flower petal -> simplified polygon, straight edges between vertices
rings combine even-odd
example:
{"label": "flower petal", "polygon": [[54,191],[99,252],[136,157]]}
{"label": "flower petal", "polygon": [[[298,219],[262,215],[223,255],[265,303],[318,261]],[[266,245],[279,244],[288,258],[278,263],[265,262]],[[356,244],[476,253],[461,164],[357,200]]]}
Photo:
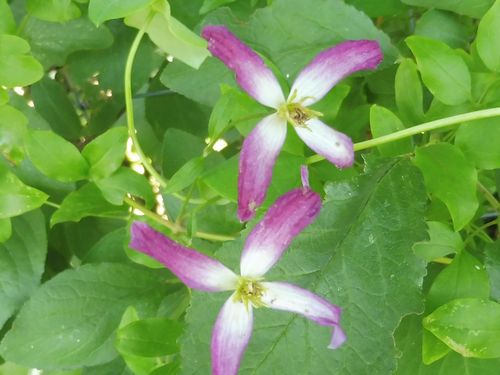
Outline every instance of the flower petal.
{"label": "flower petal", "polygon": [[334,329],[331,341],[328,347],[334,349],[340,346],[347,339],[339,324],[341,312],[341,308],[330,303],[321,297],[305,289],[299,287],[292,284],[280,282],[263,282],[261,283],[265,290],[261,300],[269,308],[280,310],[284,310],[300,314],[320,325],[329,326],[333,327]]}
{"label": "flower petal", "polygon": [[213,330],[211,343],[212,363],[212,375],[236,375],[244,352],[247,346],[251,336],[253,323],[253,311],[251,305],[246,306],[241,302],[233,301],[233,295],[224,304],[218,316]]}
{"label": "flower petal", "polygon": [[177,243],[144,223],[136,221],[131,225],[131,238],[130,247],[152,257],[162,263],[184,283],[191,288],[211,292],[229,290],[233,290],[237,286],[238,276],[221,263],[216,260],[194,250],[185,247]]}
{"label": "flower petal", "polygon": [[290,191],[276,200],[276,201],[269,209],[265,216],[253,229],[247,238],[240,262],[241,274],[247,277],[258,278],[265,274],[279,259],[284,251],[289,245],[295,236],[314,220],[319,213],[321,206],[321,199],[318,194],[307,188],[301,188]]}
{"label": "flower petal", "polygon": [[222,61],[227,67],[235,72],[237,82],[248,94],[262,104],[273,108],[277,108],[285,102],[282,90],[276,78],[272,72],[264,63],[261,57],[257,55],[254,51],[242,42],[224,26],[205,26],[202,32],[202,36],[208,41],[208,48],[211,53]]}
{"label": "flower petal", "polygon": [[316,118],[308,120],[305,126],[295,126],[294,128],[301,139],[314,151],[318,154],[324,157],[339,168],[344,168],[352,166],[354,159],[353,143],[349,137],[343,133],[339,132],[328,126]]}
{"label": "flower petal", "polygon": [[333,86],[345,77],[360,70],[375,69],[382,60],[383,56],[378,42],[371,40],[356,40],[344,42],[321,52],[299,73],[290,91],[290,95],[296,94],[297,101],[303,100],[302,105],[307,106],[317,102],[327,94]]}
{"label": "flower petal", "polygon": [[273,166],[286,138],[286,121],[275,114],[271,114],[260,121],[245,140],[242,147],[239,163],[238,194],[238,216],[241,221],[246,221],[250,219],[254,216],[255,210],[264,201],[268,187],[271,181]]}

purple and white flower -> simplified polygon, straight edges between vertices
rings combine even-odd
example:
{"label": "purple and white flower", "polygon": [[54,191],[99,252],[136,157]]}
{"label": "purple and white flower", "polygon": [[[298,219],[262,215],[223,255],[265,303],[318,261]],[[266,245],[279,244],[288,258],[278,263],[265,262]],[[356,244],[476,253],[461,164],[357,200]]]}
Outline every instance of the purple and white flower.
{"label": "purple and white flower", "polygon": [[208,50],[235,73],[236,80],[243,90],[263,105],[273,108],[276,112],[262,119],[244,141],[240,157],[238,187],[238,216],[243,222],[253,218],[256,208],[262,204],[271,180],[273,167],[286,137],[287,122],[291,123],[299,136],[312,150],[340,168],[352,166],[354,159],[353,143],[349,137],[326,125],[317,118],[322,114],[307,107],[323,98],[334,85],[347,76],[360,70],[375,69],[382,60],[382,53],[378,42],[371,40],[360,40],[346,41],[321,52],[300,72],[291,88],[289,96],[286,100],[278,81],[272,72],[264,63],[261,57],[243,43],[224,26],[206,26],[201,33],[208,42]]}
{"label": "purple and white flower", "polygon": [[305,187],[293,190],[280,197],[270,208],[265,216],[253,229],[247,238],[240,261],[241,275],[237,275],[218,261],[192,249],[186,248],[141,222],[133,222],[131,229],[131,247],[154,258],[162,263],[190,288],[211,292],[234,291],[225,303],[218,315],[212,332],[211,349],[213,375],[237,375],[240,363],[251,336],[253,323],[253,308],[265,307],[297,313],[319,324],[333,328],[333,335],[328,347],[334,349],[338,347],[345,341],[346,337],[339,324],[341,309],[319,296],[309,291],[285,282],[268,282],[262,277],[280,258],[293,239],[297,235],[317,217],[321,207],[321,199],[318,194],[309,189],[307,178],[307,170],[303,169],[302,174]]}

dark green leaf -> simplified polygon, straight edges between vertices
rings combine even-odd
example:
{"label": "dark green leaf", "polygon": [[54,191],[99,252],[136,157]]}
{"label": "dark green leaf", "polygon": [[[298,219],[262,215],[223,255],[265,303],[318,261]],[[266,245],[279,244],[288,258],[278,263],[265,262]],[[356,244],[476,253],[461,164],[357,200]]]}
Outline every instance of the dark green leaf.
{"label": "dark green leaf", "polygon": [[404,4],[412,5],[429,8],[436,8],[444,10],[448,10],[460,14],[476,18],[480,18],[487,10],[495,0],[463,0],[459,1],[453,0],[441,0],[437,2],[433,0],[401,0]]}
{"label": "dark green leaf", "polygon": [[44,269],[47,246],[45,223],[44,217],[40,211],[34,211],[12,219],[12,236],[5,242],[0,244],[0,299],[2,302],[0,305],[0,329],[5,322],[25,301],[37,288]]}
{"label": "dark green leaf", "polygon": [[169,128],[165,133],[162,146],[162,167],[163,173],[168,179],[186,163],[190,160],[202,154],[203,151],[206,145],[201,138],[195,136],[182,130],[173,128]]}
{"label": "dark green leaf", "polygon": [[106,234],[100,238],[98,242],[93,245],[87,253],[83,260],[84,263],[102,263],[106,262],[115,263],[125,263],[129,262],[129,258],[125,254],[125,244],[128,237],[127,229],[123,227]]}
{"label": "dark green leaf", "polygon": [[415,35],[419,35],[441,41],[453,48],[464,48],[468,46],[472,29],[472,23],[468,22],[468,19],[464,20],[458,16],[441,10],[431,9],[422,16],[417,22],[415,30]]}
{"label": "dark green leaf", "polygon": [[80,17],[81,12],[77,5],[72,2],[72,0],[27,0],[26,6],[29,13],[34,16],[40,19],[53,22],[65,22]]}
{"label": "dark green leaf", "polygon": [[105,263],[96,265],[90,264],[60,273],[42,286],[22,308],[13,326],[0,345],[0,352],[4,358],[29,367],[41,367],[45,369],[67,369],[96,365],[108,362],[116,356],[113,346],[114,333],[119,323],[121,315],[127,306],[133,305],[141,312],[148,315],[153,314],[166,290],[166,286],[159,274],[146,270],[120,264]]}
{"label": "dark green leaf", "polygon": [[485,251],[485,266],[488,273],[491,286],[491,297],[500,302],[500,241],[497,240],[495,243],[487,245]]}

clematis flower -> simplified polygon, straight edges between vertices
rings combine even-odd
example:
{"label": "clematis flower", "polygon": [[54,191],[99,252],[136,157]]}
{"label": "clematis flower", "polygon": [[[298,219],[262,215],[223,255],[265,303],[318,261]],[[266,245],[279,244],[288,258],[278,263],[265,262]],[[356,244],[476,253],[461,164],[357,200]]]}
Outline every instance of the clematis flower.
{"label": "clematis flower", "polygon": [[192,249],[186,248],[141,222],[133,222],[131,229],[131,247],[154,258],[162,263],[190,288],[208,292],[234,291],[227,300],[218,315],[213,329],[211,343],[212,375],[230,375],[237,374],[242,357],[251,337],[253,322],[253,312],[255,308],[265,307],[297,313],[321,325],[333,327],[333,335],[328,347],[334,349],[338,347],[345,341],[346,337],[339,325],[341,309],[309,291],[285,282],[266,282],[263,276],[279,259],[295,236],[315,219],[321,209],[321,200],[318,194],[309,189],[307,178],[307,171],[303,170],[302,175],[305,187],[293,190],[280,197],[268,211],[263,219],[254,228],[247,238],[240,261],[241,277],[218,261]]}
{"label": "clematis flower", "polygon": [[382,54],[378,41],[366,40],[346,41],[321,52],[300,72],[291,88],[289,96],[286,100],[276,77],[257,54],[242,42],[224,26],[206,26],[201,33],[208,42],[209,51],[235,73],[236,80],[243,90],[263,105],[273,108],[276,112],[262,119],[244,141],[239,162],[238,197],[238,215],[241,221],[246,221],[252,218],[256,209],[264,200],[272,175],[273,166],[285,140],[288,122],[293,126],[298,135],[312,150],[340,168],[352,166],[354,159],[353,145],[350,138],[326,125],[317,118],[322,114],[307,107],[323,98],[334,85],[345,77],[357,71],[376,68],[382,59]]}

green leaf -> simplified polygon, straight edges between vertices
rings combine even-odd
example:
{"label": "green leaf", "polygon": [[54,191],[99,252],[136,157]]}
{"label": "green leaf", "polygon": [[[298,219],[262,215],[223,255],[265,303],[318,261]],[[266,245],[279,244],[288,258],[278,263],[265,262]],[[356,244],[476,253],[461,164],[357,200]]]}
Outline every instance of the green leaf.
{"label": "green leaf", "polygon": [[491,297],[500,302],[500,241],[498,240],[492,244],[488,244],[485,249],[485,265],[489,278],[491,286]]}
{"label": "green leaf", "polygon": [[89,367],[85,367],[81,375],[111,375],[109,374],[118,375],[137,375],[132,373],[125,363],[121,357],[117,357],[117,358],[110,362],[101,365]]}
{"label": "green leaf", "polygon": [[39,207],[47,200],[48,196],[43,192],[26,185],[5,167],[0,163],[0,219],[3,219],[20,215]]}
{"label": "green leaf", "polygon": [[450,105],[457,105],[465,102],[471,99],[471,79],[469,70],[462,57],[442,42],[421,36],[411,36],[406,39],[407,44],[415,56],[424,83],[435,97],[445,104]]}
{"label": "green leaf", "polygon": [[86,16],[63,23],[57,23],[44,21],[34,18],[30,18],[26,23],[21,35],[28,40],[31,46],[33,55],[39,60],[46,69],[52,66],[63,66],[68,56],[75,51],[104,48],[109,47],[113,41],[113,37],[109,30],[104,26],[97,28]]}
{"label": "green leaf", "polygon": [[9,105],[0,106],[0,154],[2,154],[9,160],[16,164],[22,161],[24,157],[24,138],[27,128],[28,119],[20,111]]}
{"label": "green leaf", "polygon": [[500,328],[500,304],[488,300],[476,298],[463,298],[454,300],[439,308],[423,320],[424,328],[430,331],[444,342],[451,348],[465,357],[486,358],[494,358],[500,356],[500,339],[498,335]]}
{"label": "green leaf", "polygon": [[235,2],[237,0],[204,0],[202,6],[199,11],[200,14],[204,14],[209,12],[222,6],[228,4]]}
{"label": "green leaf", "polygon": [[443,342],[427,330],[423,330],[422,335],[422,360],[424,364],[429,365],[435,362],[444,357],[451,352],[451,349]]}
{"label": "green leaf", "polygon": [[95,182],[105,199],[109,202],[115,205],[122,205],[124,197],[129,194],[139,197],[145,200],[147,207],[153,207],[155,200],[151,185],[145,176],[125,167],[120,167],[115,173],[108,177]]}
{"label": "green leaf", "polygon": [[[150,38],[159,48],[190,66],[197,69],[210,54],[207,49],[207,42],[192,31],[180,22],[171,16],[169,3],[165,1],[157,1],[153,6],[154,14],[152,18],[149,22],[146,31]],[[150,17],[151,9],[146,8],[140,10],[136,13],[127,17],[124,22],[129,26],[141,29]]]}
{"label": "green leaf", "polygon": [[108,130],[88,144],[85,147],[82,151],[82,156],[86,159],[90,166],[90,176],[92,179],[97,180],[108,177],[120,167],[124,160],[128,137],[128,132],[126,127],[117,127]]}
{"label": "green leaf", "polygon": [[[370,126],[371,132],[374,137],[378,137],[387,135],[406,128],[398,117],[388,109],[378,105],[373,105],[370,110]],[[411,138],[407,138],[401,140],[378,146],[378,149],[383,156],[395,156],[408,153],[413,150],[413,146]]]}
{"label": "green leaf", "polygon": [[500,22],[500,1],[497,0],[484,16],[479,24],[476,39],[477,52],[486,66],[493,71],[500,72],[500,53],[497,47],[500,42],[500,32],[498,25]]}
{"label": "green leaf", "polygon": [[485,169],[493,169],[500,168],[500,127],[497,118],[479,120],[462,124],[457,131],[455,139],[455,143],[459,146],[468,159],[473,161],[478,168]]}
{"label": "green leaf", "polygon": [[128,210],[124,207],[119,207],[110,203],[105,199],[97,186],[93,183],[88,183],[78,190],[68,194],[61,204],[60,208],[52,215],[50,222],[51,226],[67,221],[72,221],[76,222],[80,221],[83,217],[92,216],[115,218],[125,216]]}
{"label": "green leaf", "polygon": [[162,148],[162,170],[164,175],[169,178],[186,163],[190,160],[202,154],[206,145],[202,139],[184,131],[174,128],[170,128],[164,133]]}
{"label": "green leaf", "polygon": [[0,0],[0,34],[16,34],[16,24],[11,10],[6,0]]}
{"label": "green leaf", "polygon": [[162,318],[148,318],[150,319],[138,320],[133,322],[123,327],[118,330],[115,345],[116,349],[122,354],[134,355],[144,357],[159,357],[175,353],[179,350],[177,340],[183,329],[182,324],[173,320]]}
{"label": "green leaf", "polygon": [[94,23],[98,25],[108,20],[125,17],[154,2],[156,0],[109,0],[105,1],[101,0],[90,0],[89,5],[89,17]]}
{"label": "green leaf", "polygon": [[415,254],[429,262],[437,258],[456,253],[461,251],[464,246],[463,242],[459,233],[453,231],[447,224],[436,221],[427,221],[428,231],[430,239],[427,241],[416,243],[413,247]]}
{"label": "green leaf", "polygon": [[43,69],[39,62],[32,56],[27,54],[30,52],[30,45],[23,39],[14,35],[0,34],[0,84],[7,87],[24,86],[30,85],[43,77]]}
{"label": "green leaf", "polygon": [[183,165],[169,180],[167,186],[162,190],[166,193],[175,193],[189,186],[203,173],[205,162],[205,157],[197,157],[192,159]]}
{"label": "green leaf", "polygon": [[133,305],[144,315],[153,315],[167,289],[162,275],[145,269],[118,264],[104,263],[85,265],[77,269],[66,270],[45,283],[22,308],[12,328],[5,337],[0,346],[0,354],[8,360],[30,367],[41,367],[47,370],[56,369],[69,369],[96,365],[108,362],[116,356],[113,346],[114,333],[118,326],[122,314],[126,307]]}
{"label": "green leaf", "polygon": [[66,22],[76,18],[80,17],[81,13],[79,7],[70,0],[27,0],[27,5],[26,3],[27,10],[30,14],[42,20],[54,22]]}
{"label": "green leaf", "polygon": [[484,14],[494,1],[495,0],[463,0],[459,1],[453,0],[441,0],[437,2],[433,0],[400,0],[405,4],[418,6],[428,8],[435,8],[444,10],[448,10],[456,13],[468,16],[475,18],[480,18]]}
{"label": "green leaf", "polygon": [[89,169],[89,165],[74,145],[51,131],[31,131],[26,138],[26,149],[29,156],[34,165],[42,172],[46,175],[57,180],[65,182],[77,181],[87,178]]}
{"label": "green leaf", "polygon": [[[242,362],[241,371],[256,374],[388,374],[395,370],[396,364],[393,333],[403,315],[422,310],[420,290],[426,264],[412,254],[411,245],[425,237],[424,212],[425,194],[419,171],[406,161],[390,161],[377,166],[371,166],[369,173],[356,179],[330,186],[330,194],[334,201],[325,204],[319,217],[296,238],[277,266],[267,275],[266,279],[292,282],[320,295],[343,309],[342,324],[349,338],[342,348],[333,351],[326,348],[332,331],[293,314],[263,308],[256,310],[253,335]],[[228,293],[211,293],[193,292],[192,304],[186,315],[186,330],[181,342],[182,374],[210,373],[210,338],[213,323],[224,301],[229,297]],[[225,244],[217,254],[220,261],[237,270],[244,239],[239,239]],[[401,183],[404,177],[404,189]]]}
{"label": "green leaf", "polygon": [[54,131],[66,139],[75,140],[79,138],[82,128],[80,120],[73,105],[68,97],[68,93],[64,87],[56,81],[45,76],[42,80],[33,86],[31,91],[36,110],[49,124]]}
{"label": "green leaf", "polygon": [[421,148],[416,149],[414,162],[420,169],[423,173],[427,189],[431,194],[445,203],[452,217],[455,231],[462,229],[473,217],[478,207],[478,202],[476,194],[477,173],[474,167],[465,157],[458,147],[452,145],[447,143],[440,143]]}
{"label": "green leaf", "polygon": [[[44,270],[47,247],[47,242],[44,215],[39,211],[34,211],[12,219],[12,233],[10,239],[3,243],[0,243],[0,299],[2,302],[0,306],[0,329],[5,322],[25,301],[37,288],[42,274]],[[1,222],[5,222],[4,218]]]}
{"label": "green leaf", "polygon": [[0,244],[6,241],[11,237],[12,233],[12,226],[10,218],[2,218],[4,219],[0,219]]}

